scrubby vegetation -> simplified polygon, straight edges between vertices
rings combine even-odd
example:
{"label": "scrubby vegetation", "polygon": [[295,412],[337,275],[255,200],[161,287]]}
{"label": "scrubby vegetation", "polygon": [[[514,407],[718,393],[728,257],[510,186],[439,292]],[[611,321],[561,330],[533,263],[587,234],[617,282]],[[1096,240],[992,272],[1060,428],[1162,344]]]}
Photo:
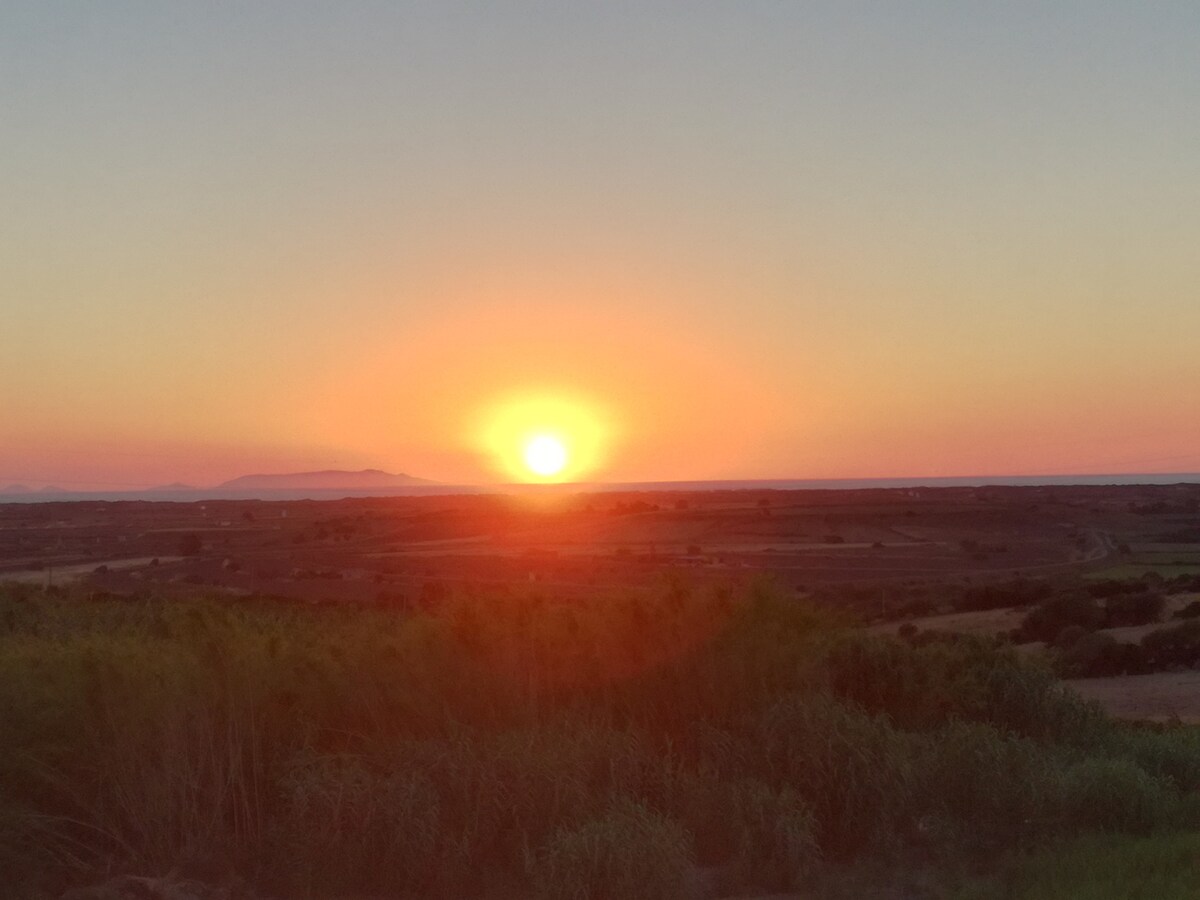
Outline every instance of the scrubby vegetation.
{"label": "scrubby vegetation", "polygon": [[[1155,587],[1167,584],[1160,578],[1097,581],[1088,585],[1064,585],[1027,610],[1022,621],[1008,636],[1015,643],[1039,642],[1047,645],[1056,673],[1067,678],[1129,675],[1200,666],[1200,626],[1193,620],[1200,615],[1200,602],[1191,601],[1172,613],[1173,624],[1118,636],[1106,629],[1136,628],[1161,624],[1167,611],[1167,595]],[[1179,580],[1165,589],[1171,591],[1191,583]],[[911,640],[916,628],[900,632]]]}
{"label": "scrubby vegetation", "polygon": [[1018,897],[1028,900],[1129,900],[1134,897],[1151,900],[1191,900],[1200,895],[1200,867],[1195,863],[1200,850],[1200,836],[1190,835],[1130,839],[1111,836],[1088,836],[1050,850],[1018,855],[1004,861],[999,872],[974,880],[950,893],[950,900],[1007,900]]}
{"label": "scrubby vegetation", "polygon": [[1062,638],[1065,629],[1077,629],[1082,633],[1098,629],[1145,625],[1159,621],[1165,607],[1165,598],[1161,593],[1147,590],[1139,584],[1136,590],[1100,595],[1105,598],[1099,601],[1094,593],[1082,592],[1068,592],[1051,597],[1030,610],[1014,637],[1017,641],[1043,641],[1049,643],[1066,643]]}
{"label": "scrubby vegetation", "polygon": [[1114,724],[999,641],[932,636],[908,642],[856,633],[765,586],[700,592],[674,581],[654,595],[567,602],[535,596],[449,596],[423,613],[343,606],[311,608],[256,601],[169,602],[11,592],[0,596],[0,866],[31,898],[116,873],[178,873],[219,883],[240,879],[262,894],[295,897],[350,895],[487,897],[507,889],[545,898],[688,897],[702,868],[723,892],[804,888],[833,867],[869,860],[990,858],[1088,832],[1137,833],[1200,826],[1200,745],[1190,729],[1141,730]]}

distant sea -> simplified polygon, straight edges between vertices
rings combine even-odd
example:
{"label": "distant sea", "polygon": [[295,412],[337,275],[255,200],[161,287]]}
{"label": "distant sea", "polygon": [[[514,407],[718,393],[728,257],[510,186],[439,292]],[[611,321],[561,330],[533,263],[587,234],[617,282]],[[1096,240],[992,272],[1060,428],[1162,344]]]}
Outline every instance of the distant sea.
{"label": "distant sea", "polygon": [[1200,484],[1200,473],[1126,473],[1092,475],[920,477],[848,479],[777,479],[556,484],[430,485],[368,490],[245,490],[211,489],[78,492],[53,490],[0,495],[0,503],[34,503],[96,501],[129,501],[192,502],[215,500],[272,500],[276,501],[317,500],[401,496],[507,493],[542,491],[595,493],[636,492],[763,490],[847,490],[936,488],[994,486],[1075,486]]}

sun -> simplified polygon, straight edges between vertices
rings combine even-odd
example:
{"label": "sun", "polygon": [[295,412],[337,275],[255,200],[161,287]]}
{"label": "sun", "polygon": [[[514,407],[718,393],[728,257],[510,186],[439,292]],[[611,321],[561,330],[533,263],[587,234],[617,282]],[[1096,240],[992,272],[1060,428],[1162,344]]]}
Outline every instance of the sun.
{"label": "sun", "polygon": [[578,482],[593,475],[604,466],[615,434],[612,417],[605,407],[593,398],[573,391],[515,390],[481,407],[475,418],[470,438],[489,459],[492,468],[513,482],[552,483]]}
{"label": "sun", "polygon": [[531,473],[543,478],[551,478],[562,472],[568,463],[568,451],[562,440],[552,434],[539,434],[529,439],[525,444],[523,450],[524,463]]}

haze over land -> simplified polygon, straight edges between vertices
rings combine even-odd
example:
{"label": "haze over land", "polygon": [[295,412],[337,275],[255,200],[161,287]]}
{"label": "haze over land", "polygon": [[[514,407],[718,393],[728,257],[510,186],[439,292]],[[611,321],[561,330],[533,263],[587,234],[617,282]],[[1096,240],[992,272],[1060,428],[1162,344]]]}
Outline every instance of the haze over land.
{"label": "haze over land", "polygon": [[496,411],[557,403],[585,413],[569,424],[588,457],[577,476],[598,480],[873,477],[1197,471],[1200,467],[1200,254],[1200,120],[1196,116],[1200,9],[1193,4],[1132,5],[1109,1],[1033,8],[915,4],[863,12],[840,4],[720,4],[557,7],[268,3],[224,9],[124,2],[82,6],[13,1],[0,12],[0,103],[11,136],[4,158],[0,288],[10,340],[0,358],[0,483],[120,491],[177,482],[211,486],[248,472],[401,469],[444,483],[506,482],[515,476],[494,443]]}
{"label": "haze over land", "polygon": [[308,488],[321,490],[346,488],[363,489],[405,487],[433,484],[428,480],[401,473],[396,474],[375,470],[364,470],[356,472],[325,470],[325,471],[276,474],[258,474],[241,476],[218,485],[218,489],[235,489],[256,490]]}

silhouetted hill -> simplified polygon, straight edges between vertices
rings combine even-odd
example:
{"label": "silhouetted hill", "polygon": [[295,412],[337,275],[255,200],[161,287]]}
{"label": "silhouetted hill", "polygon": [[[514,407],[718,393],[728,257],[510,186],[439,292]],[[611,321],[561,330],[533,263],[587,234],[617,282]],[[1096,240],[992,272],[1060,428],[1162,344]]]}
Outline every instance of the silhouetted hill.
{"label": "silhouetted hill", "polygon": [[435,484],[435,482],[401,473],[390,473],[374,469],[357,471],[326,470],[322,471],[278,474],[257,474],[242,476],[218,485],[217,490],[366,490],[392,488]]}

